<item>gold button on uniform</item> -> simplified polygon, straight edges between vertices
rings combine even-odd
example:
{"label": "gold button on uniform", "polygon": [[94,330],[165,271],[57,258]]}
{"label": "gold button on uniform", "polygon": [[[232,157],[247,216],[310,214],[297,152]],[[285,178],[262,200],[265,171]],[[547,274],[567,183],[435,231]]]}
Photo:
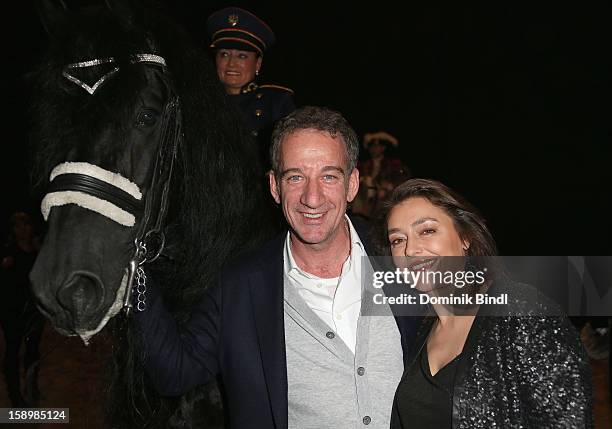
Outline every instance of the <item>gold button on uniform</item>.
{"label": "gold button on uniform", "polygon": [[256,109],[255,111],[255,115],[258,117],[262,116],[263,113],[261,109]]}

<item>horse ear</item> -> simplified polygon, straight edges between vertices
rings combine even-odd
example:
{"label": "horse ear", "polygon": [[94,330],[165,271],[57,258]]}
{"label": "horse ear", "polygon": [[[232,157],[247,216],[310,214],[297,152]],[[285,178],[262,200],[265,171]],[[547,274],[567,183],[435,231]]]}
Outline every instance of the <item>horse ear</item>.
{"label": "horse ear", "polygon": [[67,7],[63,0],[39,0],[37,6],[37,11],[43,27],[48,34],[51,35],[55,34],[61,23],[64,16],[67,12]]}

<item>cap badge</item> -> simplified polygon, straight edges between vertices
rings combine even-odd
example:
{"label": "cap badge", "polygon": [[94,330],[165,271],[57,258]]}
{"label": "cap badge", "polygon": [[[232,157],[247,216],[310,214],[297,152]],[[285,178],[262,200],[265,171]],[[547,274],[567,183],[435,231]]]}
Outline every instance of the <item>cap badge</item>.
{"label": "cap badge", "polygon": [[233,27],[237,25],[239,21],[239,19],[237,15],[236,14],[232,14],[228,16],[228,23]]}

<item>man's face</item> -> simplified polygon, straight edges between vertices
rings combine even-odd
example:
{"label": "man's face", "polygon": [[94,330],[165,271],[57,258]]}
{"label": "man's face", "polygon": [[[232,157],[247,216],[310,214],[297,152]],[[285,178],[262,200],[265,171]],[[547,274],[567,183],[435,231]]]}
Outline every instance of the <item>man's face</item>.
{"label": "man's face", "polygon": [[254,52],[232,49],[218,49],[216,52],[216,66],[218,77],[225,87],[227,93],[232,95],[239,94],[242,87],[247,84],[255,78],[256,72],[261,66],[262,58]]}
{"label": "man's face", "polygon": [[358,191],[359,179],[357,168],[347,173],[346,149],[341,137],[332,138],[329,133],[311,129],[298,131],[286,137],[281,144],[280,164],[281,170],[278,180],[270,173],[270,190],[276,202],[282,205],[284,215],[291,227],[293,236],[305,244],[318,248],[323,248],[332,243],[343,226],[344,216],[348,202],[352,201]]}

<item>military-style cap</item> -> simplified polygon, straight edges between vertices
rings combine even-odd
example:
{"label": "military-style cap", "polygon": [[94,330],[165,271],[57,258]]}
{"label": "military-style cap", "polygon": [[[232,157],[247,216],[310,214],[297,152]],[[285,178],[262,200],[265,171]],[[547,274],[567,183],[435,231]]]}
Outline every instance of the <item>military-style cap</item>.
{"label": "military-style cap", "polygon": [[206,26],[211,48],[219,48],[236,49],[257,52],[261,55],[265,51],[275,42],[275,37],[273,32],[269,26],[263,21],[253,14],[243,9],[235,7],[227,7],[211,14],[207,20]]}

